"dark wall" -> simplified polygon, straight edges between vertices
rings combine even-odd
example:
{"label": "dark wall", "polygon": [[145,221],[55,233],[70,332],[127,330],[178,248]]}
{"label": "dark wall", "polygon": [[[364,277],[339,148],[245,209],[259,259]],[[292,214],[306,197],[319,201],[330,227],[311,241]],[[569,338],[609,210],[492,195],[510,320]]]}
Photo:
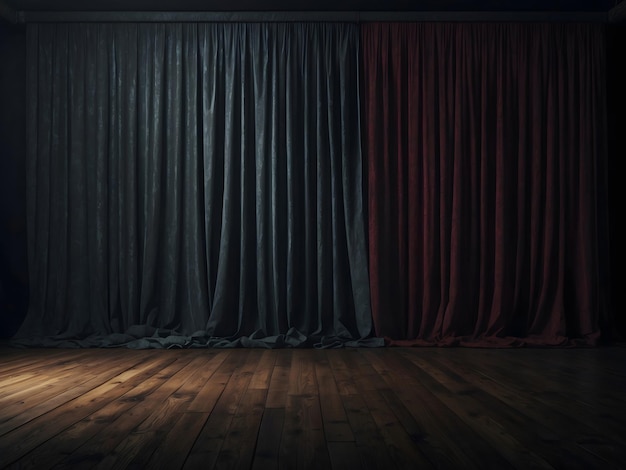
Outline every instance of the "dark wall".
{"label": "dark wall", "polygon": [[13,335],[23,319],[28,304],[28,284],[26,248],[25,161],[26,145],[25,92],[26,72],[25,31],[24,27],[9,24],[0,19],[0,338],[6,338]]}
{"label": "dark wall", "polygon": [[625,212],[623,204],[625,189],[623,162],[626,158],[626,71],[623,66],[626,55],[626,21],[618,24],[613,24],[608,27],[607,42],[607,81],[608,103],[608,131],[609,157],[608,164],[610,248],[611,306],[618,330],[622,339],[626,339],[626,304],[623,285],[626,280],[624,272],[624,242],[626,238],[626,232],[623,221]]}

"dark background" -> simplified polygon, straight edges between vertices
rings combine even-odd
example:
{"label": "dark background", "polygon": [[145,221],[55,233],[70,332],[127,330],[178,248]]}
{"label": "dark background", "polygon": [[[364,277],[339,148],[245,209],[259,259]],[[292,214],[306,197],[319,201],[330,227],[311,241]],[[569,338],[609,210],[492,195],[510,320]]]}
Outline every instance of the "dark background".
{"label": "dark background", "polygon": [[614,0],[417,0],[285,0],[231,0],[227,1],[211,0],[94,0],[87,2],[80,0],[2,0],[14,10],[35,11],[184,11],[447,11],[451,10],[462,11],[606,11],[621,2]]}
{"label": "dark background", "polygon": [[623,339],[626,334],[626,317],[625,310],[626,306],[623,288],[625,280],[623,262],[624,242],[626,235],[624,227],[624,184],[622,180],[624,173],[624,158],[626,154],[626,114],[624,110],[626,103],[626,72],[624,66],[624,52],[626,48],[626,24],[623,20],[621,23],[609,25],[607,33],[607,75],[608,109],[609,116],[608,123],[608,167],[610,240],[611,278],[610,282],[612,310],[618,331]]}
{"label": "dark background", "polygon": [[25,157],[26,152],[25,83],[26,79],[25,68],[26,57],[25,48],[25,32],[23,26],[13,25],[0,19],[0,335],[5,338],[13,335],[23,319],[27,307],[28,293],[28,281],[26,257],[26,228]]}
{"label": "dark background", "polygon": [[[512,0],[503,1],[489,0],[424,0],[419,2],[403,0],[384,1],[378,0],[323,0],[303,2],[276,0],[257,1],[239,0],[226,2],[193,0],[180,0],[173,2],[166,0],[102,0],[87,2],[80,0],[0,0],[0,338],[9,338],[17,331],[24,317],[28,304],[28,293],[25,168],[26,141],[26,38],[24,25],[19,23],[19,12],[75,11],[341,11],[447,11],[508,12],[511,21],[515,20],[515,12],[607,12],[621,3],[614,0],[574,0],[570,1],[548,0],[534,1]],[[607,180],[609,199],[606,209],[609,216],[609,244],[602,248],[610,252],[611,268],[605,277],[611,293],[608,307],[614,316],[617,334],[623,338],[626,333],[625,299],[621,292],[624,284],[622,247],[624,232],[621,220],[624,195],[621,164],[626,154],[626,117],[624,111],[626,103],[626,73],[623,66],[626,43],[626,14],[621,13],[621,21],[607,23],[607,84],[609,117],[607,132],[609,151]]]}

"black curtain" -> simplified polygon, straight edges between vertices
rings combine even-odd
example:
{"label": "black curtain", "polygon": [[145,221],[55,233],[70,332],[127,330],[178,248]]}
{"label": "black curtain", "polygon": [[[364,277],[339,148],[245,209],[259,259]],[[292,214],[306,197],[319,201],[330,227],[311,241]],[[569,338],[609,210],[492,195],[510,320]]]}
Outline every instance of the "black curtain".
{"label": "black curtain", "polygon": [[18,335],[22,344],[100,346],[124,344],[131,347],[218,346],[381,345],[372,335],[363,206],[358,77],[358,30],[355,25],[335,24],[28,24],[28,239],[31,294],[28,316]]}

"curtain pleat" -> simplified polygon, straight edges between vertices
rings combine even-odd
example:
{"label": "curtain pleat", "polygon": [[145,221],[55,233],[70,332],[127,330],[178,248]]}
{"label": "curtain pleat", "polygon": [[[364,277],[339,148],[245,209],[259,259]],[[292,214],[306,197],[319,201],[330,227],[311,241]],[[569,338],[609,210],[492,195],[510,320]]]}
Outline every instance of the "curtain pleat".
{"label": "curtain pleat", "polygon": [[361,162],[358,72],[359,35],[356,25],[326,24],[28,24],[29,125],[28,170],[29,210],[29,265],[33,289],[29,314],[18,336],[24,342],[63,345],[128,345],[132,347],[221,346],[381,345],[383,341],[372,337]]}
{"label": "curtain pleat", "polygon": [[606,200],[602,162],[606,160],[605,136],[604,29],[603,25],[567,24],[383,24],[362,25],[365,150],[368,166],[370,276],[376,333],[400,345],[477,345],[482,346],[595,344],[607,322],[601,272],[607,268],[598,248],[606,241],[606,225],[600,209]]}

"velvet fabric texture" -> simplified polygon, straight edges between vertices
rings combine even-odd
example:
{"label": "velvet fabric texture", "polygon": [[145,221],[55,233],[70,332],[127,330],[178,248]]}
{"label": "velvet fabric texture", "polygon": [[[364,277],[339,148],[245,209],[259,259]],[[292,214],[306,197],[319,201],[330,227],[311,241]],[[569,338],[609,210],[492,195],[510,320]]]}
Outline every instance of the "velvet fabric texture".
{"label": "velvet fabric texture", "polygon": [[28,168],[29,264],[32,290],[28,316],[18,335],[22,344],[97,346],[128,345],[148,336],[153,346],[212,346],[216,345],[301,346],[381,345],[383,340],[374,338],[367,268],[359,107],[358,56],[359,33],[356,25],[327,24],[28,24],[29,127]]}
{"label": "velvet fabric texture", "polygon": [[604,26],[588,24],[381,24],[362,25],[365,145],[368,164],[370,270],[373,312],[377,333],[403,345],[474,345],[478,346],[595,344],[608,325],[605,288],[607,284],[606,137]]}

